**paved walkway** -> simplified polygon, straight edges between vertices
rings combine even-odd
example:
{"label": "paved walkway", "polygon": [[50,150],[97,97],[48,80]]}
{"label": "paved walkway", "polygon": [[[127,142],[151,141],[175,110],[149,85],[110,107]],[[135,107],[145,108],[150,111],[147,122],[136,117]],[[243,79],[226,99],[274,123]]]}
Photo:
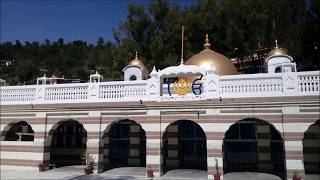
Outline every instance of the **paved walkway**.
{"label": "paved walkway", "polygon": [[65,180],[70,179],[74,177],[76,177],[80,175],[83,175],[83,172],[65,172],[49,171],[41,172],[34,170],[21,170],[5,169],[1,169],[1,174],[0,179],[3,180],[55,180],[60,179]]}
{"label": "paved walkway", "polygon": [[[43,172],[39,172],[35,170],[25,170],[5,169],[1,168],[1,172],[0,177],[1,180],[64,180],[149,180],[145,176],[145,167],[134,167],[116,168],[102,173],[97,175],[84,175],[83,166],[68,166],[70,167],[57,168],[47,171]],[[195,179],[199,180],[203,180],[207,179],[207,172],[199,170],[177,169],[179,170],[173,170],[168,172],[159,178],[153,178],[156,180],[193,180]],[[261,173],[245,172],[236,172],[232,173],[225,174],[223,180],[282,180],[278,177],[273,175]],[[320,175],[306,175],[304,180],[320,180]]]}
{"label": "paved walkway", "polygon": [[104,175],[108,175],[112,174],[113,175],[130,176],[141,177],[145,177],[146,175],[146,167],[122,167],[120,168],[115,168],[104,172],[99,174],[99,175],[104,176]]}
{"label": "paved walkway", "polygon": [[224,176],[223,180],[283,180],[279,177],[271,174],[260,173],[250,172],[234,172],[230,173],[224,174]]}
{"label": "paved walkway", "polygon": [[207,171],[191,169],[176,169],[178,170],[173,170],[169,171],[162,176],[161,175],[161,179],[166,179],[164,180],[171,179],[192,179],[203,180],[208,179],[207,175]]}

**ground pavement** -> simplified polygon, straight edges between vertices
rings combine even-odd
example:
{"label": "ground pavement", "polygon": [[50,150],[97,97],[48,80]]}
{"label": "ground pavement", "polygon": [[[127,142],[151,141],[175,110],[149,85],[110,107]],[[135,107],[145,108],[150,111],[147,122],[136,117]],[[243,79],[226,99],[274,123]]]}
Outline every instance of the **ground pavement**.
{"label": "ground pavement", "polygon": [[[21,170],[2,168],[1,169],[0,179],[3,180],[65,180],[149,180],[145,176],[145,168],[137,167],[131,167],[117,168],[104,172],[100,174],[88,175],[84,175],[83,166],[72,166],[68,167],[58,168],[43,172],[39,172],[34,170]],[[159,178],[153,178],[156,180],[203,180],[207,179],[207,171],[195,170],[177,169],[179,170],[173,170],[168,172]],[[278,177],[273,175],[261,173],[236,172],[232,173],[225,174],[223,180],[282,180]],[[309,175],[303,179],[306,180],[320,180],[320,175]]]}

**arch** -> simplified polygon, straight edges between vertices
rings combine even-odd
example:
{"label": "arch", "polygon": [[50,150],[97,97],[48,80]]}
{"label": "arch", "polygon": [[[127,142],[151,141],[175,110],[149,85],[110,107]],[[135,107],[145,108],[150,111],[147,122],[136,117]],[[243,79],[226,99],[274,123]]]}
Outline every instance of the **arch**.
{"label": "arch", "polygon": [[162,158],[162,164],[163,174],[170,170],[179,169],[194,169],[207,170],[207,150],[206,135],[200,125],[193,121],[189,120],[178,120],[168,125],[162,135],[162,146],[161,150]]}
{"label": "arch", "polygon": [[281,73],[282,71],[282,70],[281,66],[279,66],[275,68],[275,73]]}
{"label": "arch", "polygon": [[129,79],[130,81],[134,81],[138,79],[137,78],[135,75],[131,75]]}
{"label": "arch", "polygon": [[320,119],[313,123],[315,124],[310,125],[308,129],[304,132],[303,144],[303,148],[304,164],[305,174],[320,174],[320,125]]}
{"label": "arch", "polygon": [[47,143],[50,144],[50,165],[53,166],[58,167],[74,165],[80,165],[84,163],[83,159],[81,157],[86,151],[87,145],[86,147],[87,137],[87,132],[81,123],[72,119],[60,121],[54,125],[50,131],[48,136],[46,139]]}
{"label": "arch", "polygon": [[224,174],[231,172],[259,172],[273,174],[278,176],[284,179],[286,175],[285,172],[285,156],[284,145],[283,140],[279,131],[271,124],[265,121],[259,119],[253,118],[248,118],[238,121],[229,127],[229,129],[225,132],[225,136],[223,142],[223,170]]}
{"label": "arch", "polygon": [[12,122],[7,125],[4,129],[1,134],[1,140],[8,141],[34,141],[34,132],[31,126],[25,121],[15,121],[17,122]]}
{"label": "arch", "polygon": [[101,145],[99,154],[104,158],[100,160],[100,165],[99,170],[100,172],[114,168],[121,167],[146,167],[146,134],[141,125],[135,121],[128,119],[120,119],[113,122],[106,127],[100,140],[100,145]]}

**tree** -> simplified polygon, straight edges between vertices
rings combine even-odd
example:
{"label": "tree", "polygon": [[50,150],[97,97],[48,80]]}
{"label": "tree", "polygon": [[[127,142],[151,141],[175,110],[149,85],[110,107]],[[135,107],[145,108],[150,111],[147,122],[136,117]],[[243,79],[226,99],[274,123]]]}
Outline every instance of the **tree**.
{"label": "tree", "polygon": [[[22,44],[18,39],[15,44],[6,42],[0,45],[0,78],[6,80],[8,84],[23,84],[43,75],[40,69],[48,69],[47,76],[54,74],[59,77],[88,79],[90,73],[94,73],[93,70],[98,70],[108,80],[122,79],[122,70],[135,55],[137,50],[139,57],[150,70],[154,65],[159,69],[180,63],[181,41],[181,26],[185,25],[184,60],[186,60],[203,49],[205,34],[208,33],[213,50],[230,57],[244,57],[250,55],[261,46],[271,49],[276,38],[281,46],[287,48],[290,54],[298,64],[298,70],[318,70],[320,66],[317,60],[320,59],[320,40],[318,35],[320,26],[320,2],[316,0],[309,0],[309,7],[304,0],[280,0],[257,1],[253,0],[222,0],[218,1],[210,0],[200,0],[188,7],[182,8],[174,2],[163,0],[155,0],[146,5],[129,4],[127,8],[128,14],[126,19],[113,29],[115,44],[100,37],[94,46],[84,41],[78,40],[65,43],[63,38],[50,42],[47,38],[44,43],[34,42],[26,42]],[[5,65],[5,60],[13,60],[9,67]]]}

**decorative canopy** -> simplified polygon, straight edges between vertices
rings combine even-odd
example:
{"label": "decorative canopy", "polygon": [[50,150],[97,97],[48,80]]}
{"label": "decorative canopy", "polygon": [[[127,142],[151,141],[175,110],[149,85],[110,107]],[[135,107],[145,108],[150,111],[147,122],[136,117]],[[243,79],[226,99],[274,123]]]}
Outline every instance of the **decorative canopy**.
{"label": "decorative canopy", "polygon": [[102,74],[101,76],[96,70],[95,74],[91,74],[90,77],[90,82],[100,82],[103,78]]}
{"label": "decorative canopy", "polygon": [[158,76],[161,78],[176,77],[178,77],[182,75],[203,75],[207,72],[208,72],[207,70],[199,66],[195,65],[187,65],[180,63],[180,65],[176,66],[171,66],[164,69],[158,72]]}

